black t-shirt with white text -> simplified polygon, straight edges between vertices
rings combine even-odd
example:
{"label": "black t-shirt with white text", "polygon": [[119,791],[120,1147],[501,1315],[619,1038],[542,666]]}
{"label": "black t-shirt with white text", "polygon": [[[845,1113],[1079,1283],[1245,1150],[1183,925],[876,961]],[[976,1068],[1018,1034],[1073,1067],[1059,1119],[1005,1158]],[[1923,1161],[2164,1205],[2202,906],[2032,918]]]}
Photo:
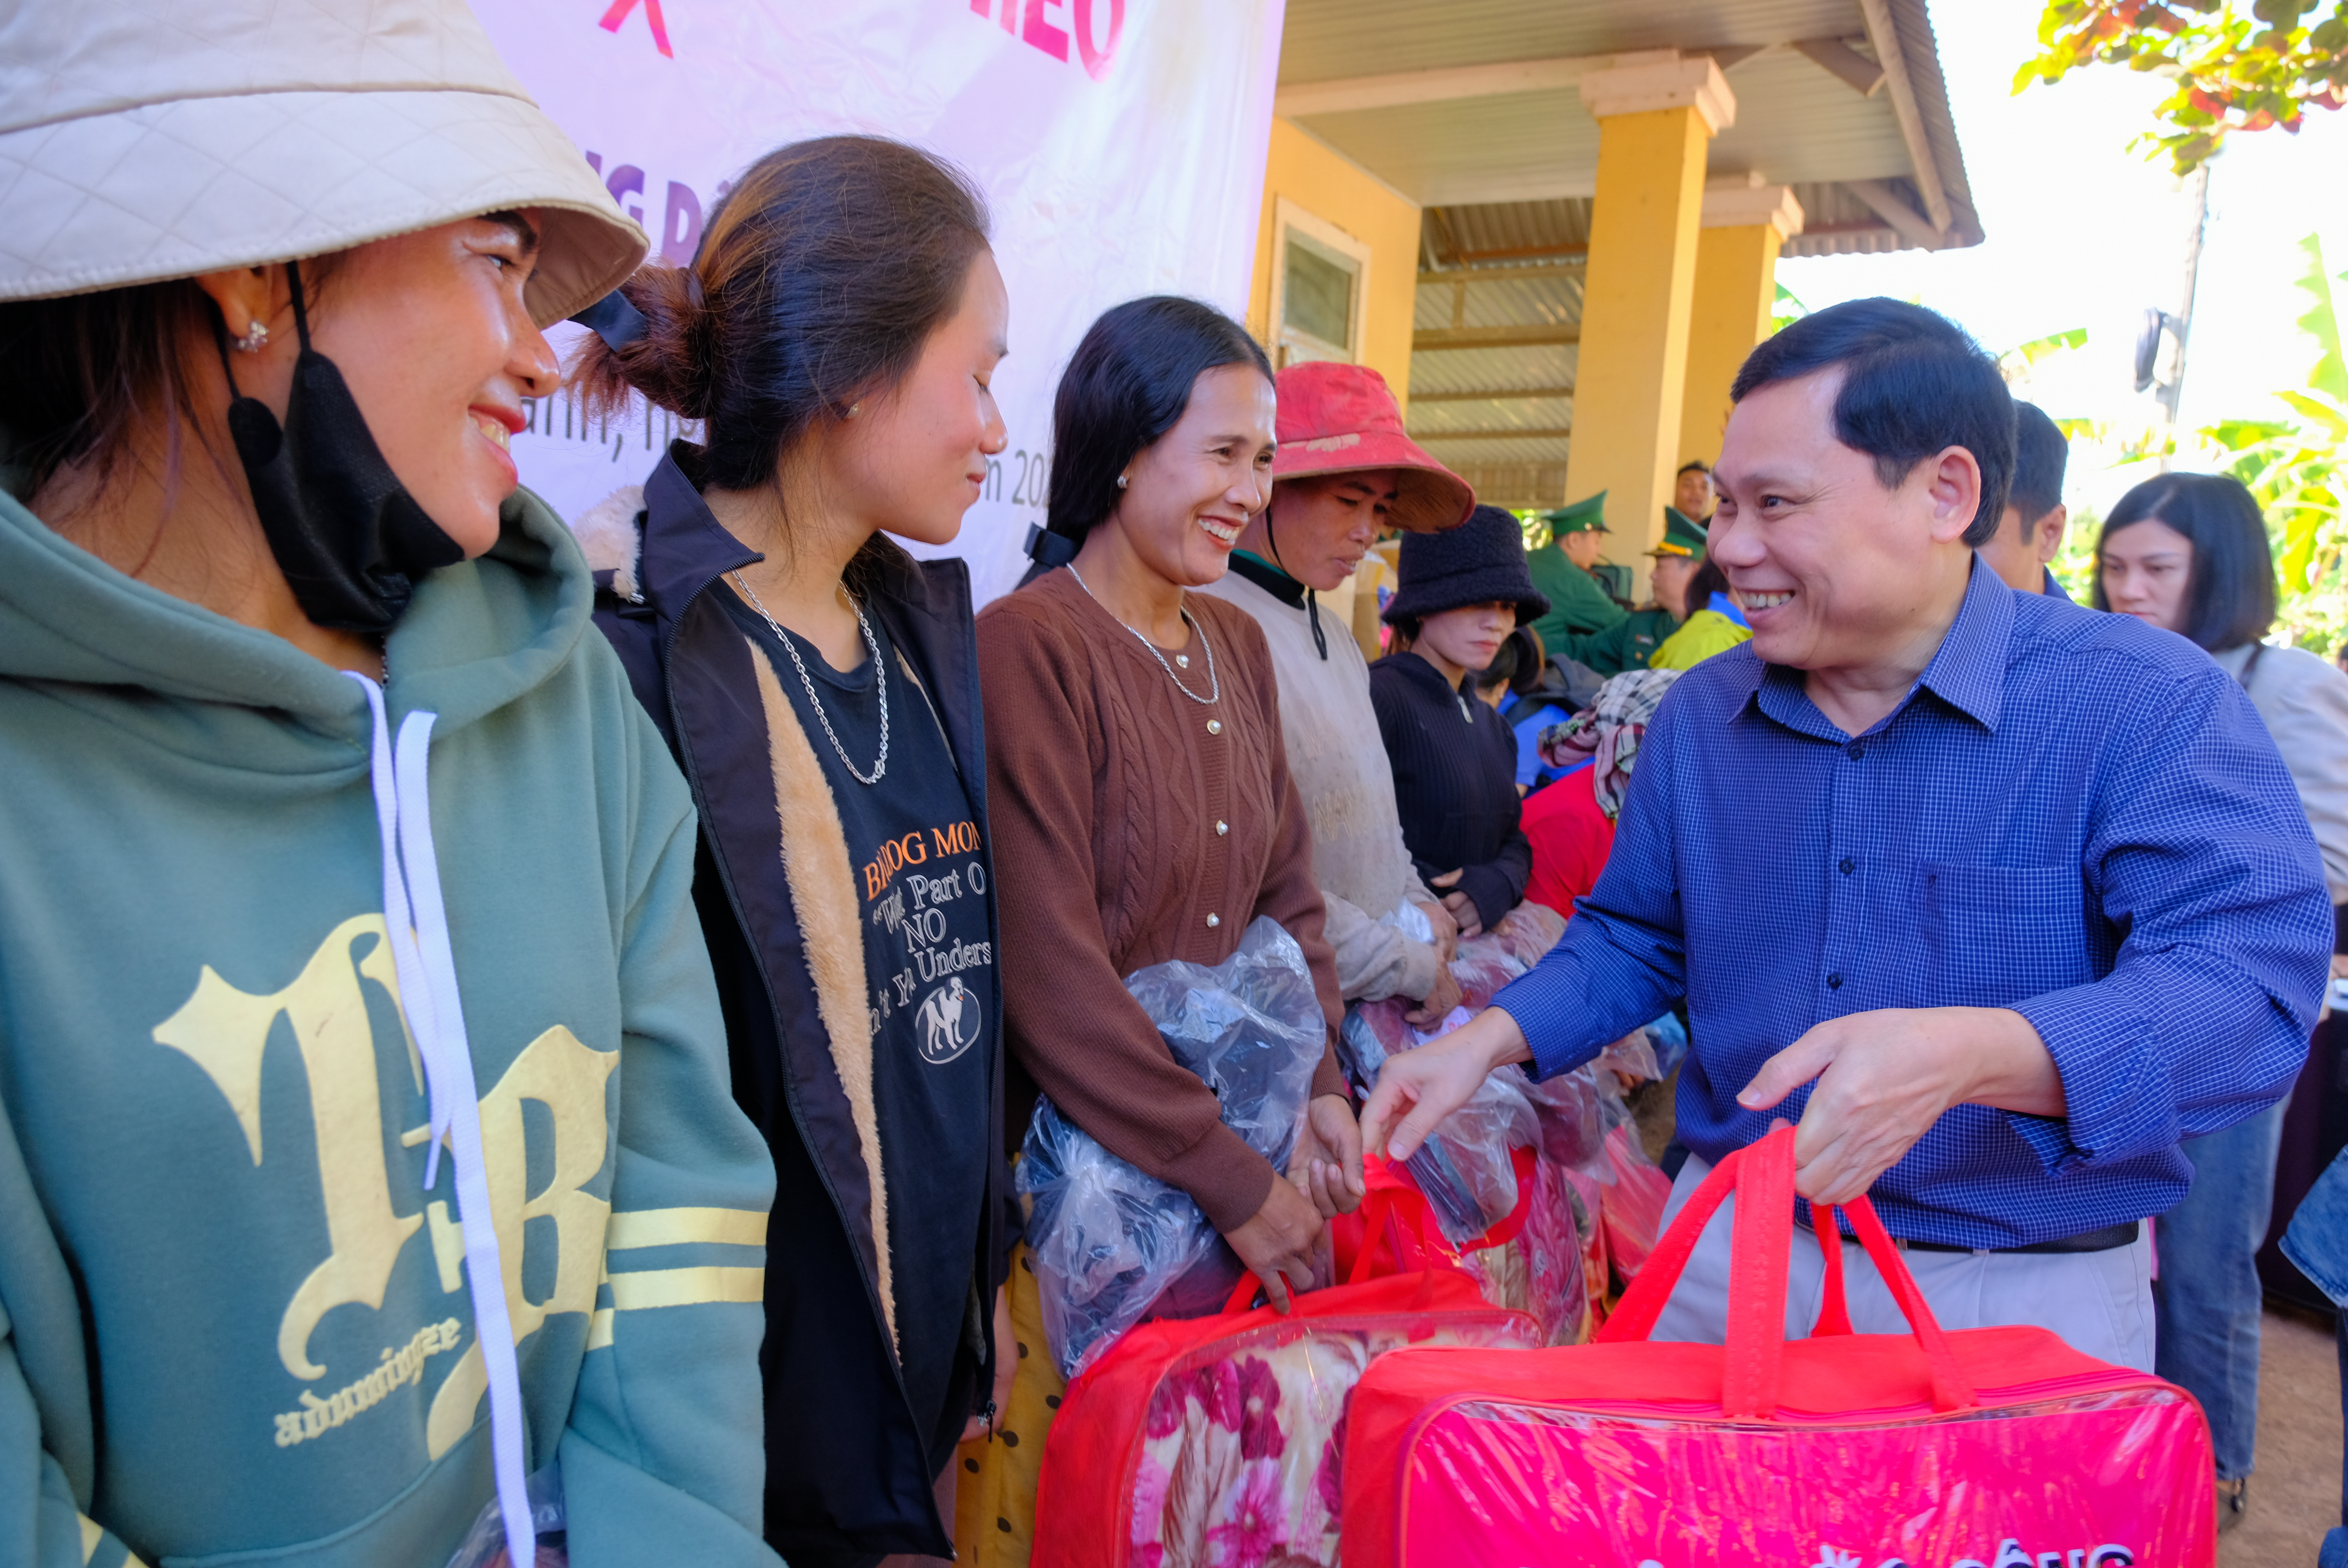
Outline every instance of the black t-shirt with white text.
{"label": "black t-shirt with white text", "polygon": [[[887,1189],[892,1286],[907,1391],[924,1430],[938,1430],[957,1348],[964,1338],[988,1158],[993,1040],[986,1038],[996,981],[987,912],[987,879],[972,804],[932,704],[913,670],[877,620],[870,621],[886,667],[890,746],[884,776],[870,785],[851,775],[812,708],[798,667],[762,618],[729,593],[729,612],[767,655],[827,779],[844,830],[859,907],[873,1044],[874,1092]],[[796,643],[839,745],[868,777],[880,749],[880,702],[871,658],[845,674],[832,669],[806,640]]]}

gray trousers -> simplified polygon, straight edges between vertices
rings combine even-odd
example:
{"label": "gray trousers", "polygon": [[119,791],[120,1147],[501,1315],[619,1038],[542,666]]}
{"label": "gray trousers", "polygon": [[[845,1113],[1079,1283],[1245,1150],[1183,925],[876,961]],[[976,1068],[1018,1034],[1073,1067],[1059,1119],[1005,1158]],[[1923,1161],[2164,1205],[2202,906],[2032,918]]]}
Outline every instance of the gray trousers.
{"label": "gray trousers", "polygon": [[[1906,1251],[1904,1260],[1942,1328],[1951,1330],[2023,1324],[2047,1327],[2086,1356],[2150,1373],[2155,1364],[2155,1324],[2151,1286],[2152,1231],[2147,1225],[2134,1245],[2096,1253],[2048,1255]],[[1656,1340],[1719,1344],[1724,1340],[1735,1198],[1732,1194],[1708,1224],[1651,1337]],[[1847,1302],[1853,1330],[1859,1334],[1905,1333],[1908,1325],[1862,1247],[1848,1239],[1842,1244]],[[1788,1338],[1806,1337],[1818,1318],[1824,1266],[1817,1237],[1797,1226],[1790,1257],[1785,1331]],[[1712,1167],[1692,1153],[1675,1182],[1663,1221],[1666,1229]]]}

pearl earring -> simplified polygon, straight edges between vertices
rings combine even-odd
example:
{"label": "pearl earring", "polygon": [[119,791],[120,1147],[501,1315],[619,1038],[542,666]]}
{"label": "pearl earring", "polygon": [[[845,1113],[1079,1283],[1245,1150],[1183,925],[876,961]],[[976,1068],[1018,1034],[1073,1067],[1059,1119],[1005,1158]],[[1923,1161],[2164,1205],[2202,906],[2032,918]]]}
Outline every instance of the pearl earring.
{"label": "pearl earring", "polygon": [[853,419],[860,416],[861,407],[861,403],[851,405],[843,417],[850,419]]}
{"label": "pearl earring", "polygon": [[1116,481],[1117,487],[1121,490],[1128,488],[1128,479],[1127,476],[1119,475]]}
{"label": "pearl earring", "polygon": [[256,353],[265,346],[269,338],[269,333],[264,323],[256,320],[250,322],[247,334],[233,341],[232,345],[238,352],[249,354]]}

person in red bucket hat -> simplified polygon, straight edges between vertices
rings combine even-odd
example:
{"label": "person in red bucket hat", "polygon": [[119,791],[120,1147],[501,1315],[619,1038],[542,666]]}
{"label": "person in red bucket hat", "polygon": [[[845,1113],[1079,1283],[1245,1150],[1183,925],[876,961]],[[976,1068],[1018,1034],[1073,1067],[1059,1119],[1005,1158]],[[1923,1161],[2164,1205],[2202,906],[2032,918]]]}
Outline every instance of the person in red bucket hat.
{"label": "person in red bucket hat", "polygon": [[1324,626],[1313,595],[1341,587],[1386,527],[1426,533],[1455,527],[1473,509],[1473,489],[1408,438],[1395,398],[1377,371],[1354,364],[1317,362],[1290,366],[1278,376],[1278,445],[1271,504],[1248,523],[1223,579],[1200,589],[1247,611],[1262,627],[1274,661],[1285,749],[1312,825],[1314,868],[1326,905],[1341,991],[1348,1001],[1402,997],[1423,1004],[1414,1017],[1432,1022],[1457,1005],[1458,991],[1445,962],[1457,938],[1454,920],[1417,876],[1403,845],[1392,777],[1370,702],[1366,661],[1344,625]]}

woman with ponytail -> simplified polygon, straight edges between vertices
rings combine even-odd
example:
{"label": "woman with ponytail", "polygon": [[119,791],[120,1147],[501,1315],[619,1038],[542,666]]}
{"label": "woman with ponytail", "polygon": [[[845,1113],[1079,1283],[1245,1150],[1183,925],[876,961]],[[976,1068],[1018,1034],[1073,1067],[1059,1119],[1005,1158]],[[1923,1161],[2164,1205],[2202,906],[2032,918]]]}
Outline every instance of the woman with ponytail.
{"label": "woman with ponytail", "polygon": [[[1005,347],[1007,302],[979,195],[959,173],[921,151],[884,139],[843,136],[786,146],[754,163],[713,213],[689,268],[645,268],[588,317],[597,327],[572,372],[592,406],[613,407],[634,393],[703,426],[700,443],[676,442],[640,491],[623,491],[576,525],[605,591],[597,615],[692,784],[702,832],[695,893],[727,1020],[736,1098],[767,1135],[779,1183],[766,1243],[767,1539],[794,1565],[948,1557],[956,1442],[988,1433],[1011,1368],[1002,1292],[1011,1238],[985,767],[968,569],[956,559],[918,563],[884,534],[941,546],[953,539],[1006,433],[988,384]],[[724,1266],[735,1247],[702,1245],[686,1262]],[[723,1244],[737,1238],[680,1230],[664,1241]]]}

